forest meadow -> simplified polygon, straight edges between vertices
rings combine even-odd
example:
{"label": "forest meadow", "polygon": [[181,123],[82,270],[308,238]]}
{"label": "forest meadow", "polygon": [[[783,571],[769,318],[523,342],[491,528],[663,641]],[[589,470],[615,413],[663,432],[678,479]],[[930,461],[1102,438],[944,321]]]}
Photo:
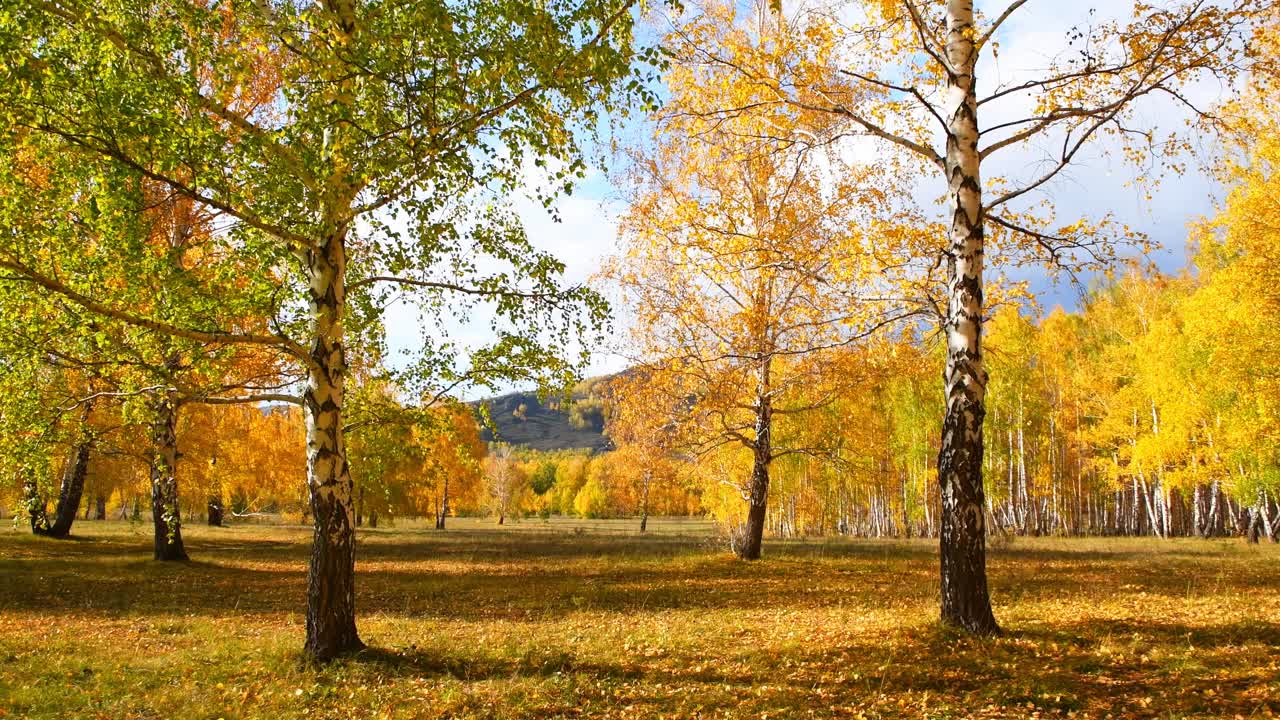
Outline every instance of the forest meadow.
{"label": "forest meadow", "polygon": [[272,718],[1266,718],[1280,715],[1280,314],[1280,4],[1272,0],[1165,0],[1082,3],[1006,0],[0,0],[0,717],[103,720]]}

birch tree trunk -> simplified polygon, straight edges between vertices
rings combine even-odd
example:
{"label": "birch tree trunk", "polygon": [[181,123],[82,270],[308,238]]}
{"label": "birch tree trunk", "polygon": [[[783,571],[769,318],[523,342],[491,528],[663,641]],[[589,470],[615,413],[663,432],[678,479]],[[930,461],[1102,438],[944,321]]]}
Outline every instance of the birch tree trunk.
{"label": "birch tree trunk", "polygon": [[[207,499],[207,506],[206,521],[209,526],[219,527],[223,526],[225,514],[225,507],[223,501],[223,492],[220,483],[211,491]],[[217,461],[216,454],[212,459],[212,464],[216,469]]]}
{"label": "birch tree trunk", "polygon": [[1023,425],[1025,420],[1020,406],[1018,417],[1019,426],[1017,432],[1018,454],[1018,472],[1020,501],[1024,509],[1023,526],[1023,533],[1027,535],[1038,534],[1039,528],[1038,512],[1035,511],[1035,504],[1030,493],[1026,468],[1025,443]]}
{"label": "birch tree trunk", "polygon": [[1221,519],[1222,511],[1220,503],[1221,492],[1218,479],[1215,478],[1211,486],[1211,491],[1209,510],[1209,515],[1206,522],[1205,529],[1202,534],[1205,539],[1221,534],[1220,529],[1222,525]]}
{"label": "birch tree trunk", "polygon": [[941,621],[974,633],[991,634],[1000,632],[990,605],[987,583],[982,465],[984,445],[983,428],[987,374],[983,367],[981,344],[983,293],[984,216],[981,193],[975,74],[977,56],[972,0],[948,0],[946,8],[948,79],[946,172],[953,215],[949,241],[948,315],[946,319],[947,356],[944,377],[946,407],[939,457],[939,478],[942,500],[940,543],[941,567]]}
{"label": "birch tree trunk", "polygon": [[310,282],[310,320],[312,336],[308,382],[305,392],[308,484],[314,530],[308,578],[305,651],[321,661],[364,648],[356,630],[354,593],[355,535],[354,490],[346,453],[342,416],[344,383],[346,373],[343,328],[346,224],[342,224],[329,234],[321,244],[304,251]]}
{"label": "birch tree trunk", "polygon": [[436,518],[435,528],[438,530],[444,530],[449,509],[449,478],[447,472],[443,478],[442,489],[442,496],[438,514]]}
{"label": "birch tree trunk", "polygon": [[752,471],[750,481],[748,513],[741,544],[736,550],[740,559],[751,560],[760,559],[766,516],[770,478],[769,474],[772,457],[771,433],[772,427],[772,399],[770,395],[770,363],[765,359],[760,368],[760,390],[757,395]]}
{"label": "birch tree trunk", "polygon": [[[33,478],[24,483],[24,502],[27,508],[33,533],[47,537],[62,538],[69,536],[83,493],[88,467],[88,461],[92,443],[91,438],[86,434],[75,444],[64,468],[59,487],[59,495],[52,519],[48,517],[45,500],[39,494],[37,483]],[[82,428],[87,425],[92,406],[92,402],[85,402],[80,419]]]}
{"label": "birch tree trunk", "polygon": [[1162,506],[1161,511],[1163,526],[1163,537],[1172,537],[1176,535],[1176,518],[1173,511],[1174,507],[1171,498],[1171,491],[1162,474],[1158,482],[1159,496],[1158,496]]}
{"label": "birch tree trunk", "polygon": [[1255,505],[1247,510],[1247,517],[1245,531],[1246,539],[1249,544],[1255,544],[1259,543],[1262,528],[1261,523],[1261,517],[1262,511],[1260,507]]}
{"label": "birch tree trunk", "polygon": [[755,444],[753,450],[753,463],[750,484],[748,513],[744,530],[743,541],[737,553],[741,559],[750,560],[760,559],[767,507],[771,453],[771,403],[769,398],[760,398],[757,410]]}
{"label": "birch tree trunk", "polygon": [[59,497],[52,520],[47,527],[36,531],[40,534],[56,538],[68,537],[81,501],[87,472],[91,445],[89,439],[82,439],[74,448],[65,468],[60,485]]}
{"label": "birch tree trunk", "polygon": [[177,420],[177,409],[173,396],[161,393],[152,403],[152,411],[150,472],[154,543],[154,559],[161,561],[188,561],[181,533],[181,517],[179,504],[176,471],[178,454],[176,430]]}
{"label": "birch tree trunk", "polygon": [[1258,508],[1264,534],[1270,539],[1274,540],[1275,534],[1272,525],[1269,506],[1270,502],[1265,490],[1259,487],[1258,494],[1259,497]]}
{"label": "birch tree trunk", "polygon": [[1013,430],[1011,425],[1006,431],[1007,439],[1007,492],[1008,496],[1006,504],[1008,509],[1006,522],[1006,526],[1016,528],[1021,527],[1021,520],[1018,510],[1018,495],[1015,483],[1015,474]]}
{"label": "birch tree trunk", "polygon": [[[1222,494],[1219,479],[1215,476],[1209,488],[1208,509],[1204,527],[1200,532],[1204,539],[1220,535],[1225,535],[1225,521],[1222,516],[1224,508],[1220,502]],[[1223,460],[1217,449],[1213,433],[1206,430],[1209,446],[1213,453],[1214,460],[1221,465]],[[1216,424],[1220,427],[1220,417]]]}

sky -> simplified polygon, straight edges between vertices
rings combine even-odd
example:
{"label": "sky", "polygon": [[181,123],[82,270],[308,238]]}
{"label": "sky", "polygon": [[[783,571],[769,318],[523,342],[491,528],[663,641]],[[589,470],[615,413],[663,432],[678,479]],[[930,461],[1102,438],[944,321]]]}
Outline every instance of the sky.
{"label": "sky", "polygon": [[[1150,257],[1163,271],[1176,271],[1189,265],[1187,241],[1189,224],[1213,213],[1220,193],[1218,185],[1192,157],[1183,175],[1165,175],[1148,201],[1145,190],[1130,183],[1136,172],[1114,153],[1114,143],[1098,142],[1083,151],[1075,163],[1040,194],[1052,203],[1061,222],[1113,213],[1116,219],[1142,232],[1161,246]],[[1074,26],[1130,17],[1132,3],[1124,0],[1084,3],[1031,0],[1001,28],[998,60],[986,55],[986,63],[979,68],[979,88],[1023,81],[1039,75],[1048,58],[1067,49],[1067,32]],[[1174,101],[1163,97],[1142,100],[1136,107],[1136,126],[1168,131],[1182,129],[1189,113]],[[1005,150],[1010,155],[995,155],[983,165],[985,174],[1024,177],[1039,174],[1045,155],[1043,146]],[[1046,310],[1059,303],[1069,310],[1078,305],[1080,290],[1067,283],[1053,283],[1042,274],[1027,275]],[[1187,89],[1187,97],[1201,107],[1212,107],[1228,97],[1230,90],[1213,81],[1199,83]],[[980,122],[986,127],[1014,116],[1025,116],[1025,108],[984,106]],[[1004,7],[1007,0],[977,4],[991,16]],[[1050,151],[1057,149],[1058,142],[1050,142]]]}
{"label": "sky", "polygon": [[[1113,213],[1116,219],[1144,232],[1162,248],[1150,257],[1162,270],[1173,272],[1188,265],[1187,238],[1189,224],[1212,213],[1220,189],[1194,162],[1185,174],[1165,178],[1148,201],[1145,191],[1129,184],[1135,172],[1120,159],[1106,154],[1107,144],[1090,147],[1037,198],[1051,201],[1061,222]],[[566,264],[565,284],[586,282],[616,247],[618,220],[624,209],[605,171],[593,170],[573,195],[558,200],[558,222],[539,204],[519,197],[513,203],[535,245],[552,253]],[[979,93],[1001,84],[1035,76],[1053,54],[1066,50],[1068,30],[1078,24],[1127,16],[1132,6],[1127,0],[1100,0],[1092,5],[1054,0],[1030,0],[1001,28],[998,59],[988,58],[979,68]],[[984,164],[984,174],[1017,177],[1035,176],[1043,166],[1047,148],[1033,146],[1006,150]],[[1044,310],[1060,304],[1069,310],[1078,305],[1082,290],[1068,282],[1055,282],[1041,271],[1010,272],[1010,278],[1029,280]],[[413,308],[401,305],[390,308],[386,317],[388,340],[392,350],[416,346],[422,325]],[[1171,130],[1184,123],[1187,113],[1167,101],[1147,101],[1138,108],[1143,124]],[[491,331],[486,313],[480,311],[452,330],[463,343],[483,341]],[[628,364],[624,356],[601,347],[584,373],[588,376],[617,372]],[[1225,97],[1225,89],[1206,82],[1189,90],[1193,100],[1208,106]],[[1008,105],[985,107],[979,123],[985,127],[1026,109]],[[915,195],[924,204],[940,195],[940,179],[923,180]],[[979,11],[994,17],[1009,0],[977,3]],[[625,309],[616,308],[615,340],[625,332]]]}

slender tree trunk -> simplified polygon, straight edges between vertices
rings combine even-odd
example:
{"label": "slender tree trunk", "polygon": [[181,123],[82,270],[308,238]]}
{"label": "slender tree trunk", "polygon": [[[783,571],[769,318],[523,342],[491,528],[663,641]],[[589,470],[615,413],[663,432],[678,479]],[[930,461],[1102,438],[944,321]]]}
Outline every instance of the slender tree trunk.
{"label": "slender tree trunk", "polygon": [[[223,527],[223,516],[228,513],[223,504],[223,488],[218,480],[214,479],[215,484],[214,491],[209,493],[209,502],[206,503],[205,512],[205,519],[211,528],[219,528]],[[218,455],[215,454],[211,462],[215,469],[215,474],[218,467]]]}
{"label": "slender tree trunk", "polygon": [[641,503],[641,517],[639,531],[643,534],[646,530],[649,511],[649,494],[652,477],[652,470],[646,469],[643,475],[643,481]]}
{"label": "slender tree trunk", "polygon": [[1261,519],[1262,509],[1256,505],[1248,509],[1245,534],[1248,544],[1255,544],[1259,543],[1262,527]]}
{"label": "slender tree trunk", "polygon": [[1154,492],[1161,520],[1161,536],[1166,539],[1172,536],[1173,532],[1173,528],[1170,503],[1169,498],[1169,491],[1161,473],[1157,473],[1157,480]]}
{"label": "slender tree trunk", "polygon": [[1223,518],[1224,507],[1222,490],[1218,479],[1215,479],[1212,485],[1212,493],[1210,505],[1210,514],[1207,525],[1206,538],[1225,534],[1225,522]]}
{"label": "slender tree trunk", "polygon": [[1047,529],[1051,533],[1056,534],[1065,527],[1059,512],[1058,476],[1057,459],[1057,444],[1055,423],[1057,403],[1055,402],[1048,412],[1048,459],[1049,471],[1048,476],[1051,494],[1050,519]]}
{"label": "slender tree trunk", "polygon": [[787,516],[788,532],[790,537],[800,537],[797,510],[797,496],[793,492],[789,497]]}
{"label": "slender tree trunk", "polygon": [[906,477],[904,473],[902,482],[901,495],[902,507],[900,512],[903,529],[903,536],[908,539],[912,538],[916,533],[916,524],[912,523],[911,516],[909,509],[909,498],[906,483]]}
{"label": "slender tree trunk", "polygon": [[[922,483],[925,496],[925,518],[928,535],[931,537],[935,536],[934,514],[932,509],[933,505],[933,501],[929,489],[929,483]],[[926,459],[925,466],[925,472],[927,476],[928,468]]]}
{"label": "slender tree trunk", "polygon": [[986,513],[988,524],[998,532],[1003,529],[1003,525],[1000,519],[996,514],[991,495],[986,496]]}
{"label": "slender tree trunk", "polygon": [[39,496],[38,485],[33,478],[24,484],[24,495],[33,533],[54,538],[65,538],[69,535],[82,499],[92,442],[87,430],[87,425],[92,406],[92,402],[84,402],[80,418],[82,436],[73,447],[65,465],[59,487],[59,494],[53,517],[48,517],[45,499]]}
{"label": "slender tree trunk", "polygon": [[987,584],[982,464],[984,447],[983,430],[987,376],[982,357],[984,218],[981,190],[975,74],[977,56],[972,0],[947,0],[946,13],[947,26],[946,59],[951,67],[946,105],[947,135],[946,172],[953,218],[950,232],[948,306],[946,322],[947,354],[944,375],[946,407],[938,466],[942,498],[941,539],[941,621],[977,634],[992,634],[1000,632],[991,608]]}
{"label": "slender tree trunk", "polygon": [[1025,419],[1021,397],[1019,397],[1018,426],[1017,432],[1019,489],[1021,496],[1021,502],[1024,509],[1024,526],[1023,531],[1025,535],[1039,534],[1039,520],[1030,491],[1026,465],[1026,460],[1024,432]]}
{"label": "slender tree trunk", "polygon": [[158,397],[152,402],[151,448],[150,471],[154,543],[154,559],[161,561],[188,561],[181,533],[181,517],[178,496],[176,470],[178,454],[176,433],[177,411],[174,398],[166,394]]}
{"label": "slender tree trunk", "polygon": [[77,445],[65,468],[55,512],[54,521],[49,530],[49,536],[61,538],[68,536],[77,514],[83,497],[83,492],[88,469],[88,463],[91,447],[89,441],[85,440]]}
{"label": "slender tree trunk", "polygon": [[224,516],[224,508],[222,498],[218,496],[209,496],[207,504],[207,525],[215,527],[219,527],[223,526]]}
{"label": "slender tree trunk", "polygon": [[353,504],[353,483],[347,459],[343,425],[344,390],[346,371],[343,327],[346,223],[335,223],[333,231],[317,246],[302,251],[310,279],[309,297],[312,344],[310,349],[308,383],[305,390],[308,484],[314,531],[308,578],[305,652],[322,661],[363,648],[355,623],[355,516]]}
{"label": "slender tree trunk", "polygon": [[741,559],[750,560],[760,559],[766,517],[772,455],[771,435],[772,425],[772,408],[771,399],[768,395],[768,364],[764,363],[761,371],[763,391],[758,394],[756,408],[755,436],[752,471],[750,481],[748,513],[741,543],[736,553]]}
{"label": "slender tree trunk", "polygon": [[437,530],[444,530],[449,509],[449,478],[447,472],[443,480],[441,501],[435,525]]}
{"label": "slender tree trunk", "polygon": [[36,531],[41,534],[56,538],[65,538],[69,535],[81,502],[88,466],[90,451],[90,440],[84,439],[76,445],[65,467],[60,485],[59,497],[55,509],[53,518],[44,529]]}
{"label": "slender tree trunk", "polygon": [[96,497],[95,511],[95,515],[94,519],[97,521],[102,521],[106,519],[106,510],[107,498],[101,494]]}
{"label": "slender tree trunk", "polygon": [[1008,496],[1007,503],[1008,509],[1006,525],[1018,529],[1022,525],[1018,507],[1018,495],[1015,483],[1014,436],[1012,425],[1006,430],[1007,440],[1007,490]]}
{"label": "slender tree trunk", "polygon": [[1274,538],[1274,534],[1270,514],[1270,502],[1264,489],[1259,488],[1258,493],[1259,498],[1258,500],[1257,511],[1260,519],[1263,532],[1269,540]]}
{"label": "slender tree trunk", "polygon": [[44,535],[48,527],[47,508],[46,502],[39,492],[37,481],[33,475],[28,474],[25,478],[23,484],[23,503],[25,507],[33,534]]}
{"label": "slender tree trunk", "polygon": [[1144,507],[1146,511],[1146,515],[1151,532],[1158,537],[1163,537],[1160,523],[1156,513],[1156,506],[1153,505],[1152,494],[1157,491],[1149,485],[1140,470],[1139,477],[1141,485],[1141,494]]}

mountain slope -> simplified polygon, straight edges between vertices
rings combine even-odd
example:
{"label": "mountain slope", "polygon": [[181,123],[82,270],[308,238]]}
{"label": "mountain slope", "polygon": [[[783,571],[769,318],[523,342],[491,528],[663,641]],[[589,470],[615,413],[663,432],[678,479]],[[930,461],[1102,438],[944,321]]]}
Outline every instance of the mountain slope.
{"label": "mountain slope", "polygon": [[603,433],[603,415],[599,412],[600,402],[589,391],[574,390],[574,407],[567,412],[560,401],[549,399],[547,403],[541,403],[534,392],[514,392],[479,402],[488,406],[491,419],[497,433],[486,427],[482,429],[481,438],[486,441],[495,440],[542,451],[574,449],[604,450],[609,447],[609,440]]}

